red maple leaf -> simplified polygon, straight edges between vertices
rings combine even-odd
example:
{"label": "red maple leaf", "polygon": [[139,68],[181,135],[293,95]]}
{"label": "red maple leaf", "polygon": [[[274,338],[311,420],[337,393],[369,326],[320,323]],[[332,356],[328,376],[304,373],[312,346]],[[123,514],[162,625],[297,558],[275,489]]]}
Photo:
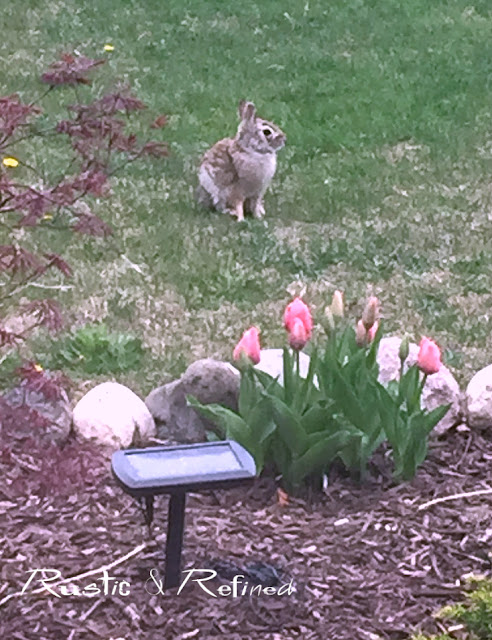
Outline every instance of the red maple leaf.
{"label": "red maple leaf", "polygon": [[46,72],[41,75],[41,81],[52,86],[63,85],[90,84],[87,74],[95,67],[105,63],[103,59],[96,60],[83,56],[76,57],[71,54],[62,54],[61,59],[52,63]]}

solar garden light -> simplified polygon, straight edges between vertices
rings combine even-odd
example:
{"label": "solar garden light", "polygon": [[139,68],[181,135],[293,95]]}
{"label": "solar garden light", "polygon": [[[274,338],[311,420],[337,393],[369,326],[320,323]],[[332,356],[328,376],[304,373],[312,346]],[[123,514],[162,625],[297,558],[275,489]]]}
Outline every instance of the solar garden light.
{"label": "solar garden light", "polygon": [[115,452],[112,457],[112,471],[118,483],[124,491],[135,497],[145,499],[146,509],[146,522],[150,527],[153,517],[153,506],[154,496],[160,494],[170,494],[166,543],[164,589],[179,586],[181,570],[181,557],[186,493],[191,491],[196,492],[214,489],[227,489],[252,482],[256,474],[255,463],[250,454],[237,442],[227,441],[123,450]]}

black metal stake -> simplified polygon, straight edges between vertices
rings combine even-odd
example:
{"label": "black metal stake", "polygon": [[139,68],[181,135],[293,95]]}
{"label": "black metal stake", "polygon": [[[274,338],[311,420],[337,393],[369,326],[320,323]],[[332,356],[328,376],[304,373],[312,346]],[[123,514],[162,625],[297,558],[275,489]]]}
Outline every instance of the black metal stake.
{"label": "black metal stake", "polygon": [[186,493],[228,488],[252,483],[256,475],[256,469],[254,461],[250,454],[235,441],[223,441],[116,451],[112,457],[112,470],[115,478],[124,491],[136,497],[145,499],[144,514],[146,523],[150,528],[154,513],[153,497],[162,494],[170,494],[165,559],[164,589],[176,587],[180,584],[181,574],[181,559],[183,539]]}
{"label": "black metal stake", "polygon": [[177,587],[180,583],[181,573],[181,557],[183,537],[186,494],[185,492],[173,492],[170,496],[168,512],[168,521],[166,547],[166,560],[164,584],[164,589]]}

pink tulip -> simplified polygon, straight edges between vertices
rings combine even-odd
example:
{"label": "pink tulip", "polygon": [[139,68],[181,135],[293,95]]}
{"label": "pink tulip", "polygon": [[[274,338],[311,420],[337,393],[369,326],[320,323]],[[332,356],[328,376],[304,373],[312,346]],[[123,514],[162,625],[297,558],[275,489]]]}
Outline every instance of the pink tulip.
{"label": "pink tulip", "polygon": [[293,318],[293,320],[289,334],[289,346],[296,351],[301,351],[308,341],[308,337],[306,329],[302,321],[299,317]]}
{"label": "pink tulip", "polygon": [[233,359],[239,362],[242,353],[251,360],[254,364],[258,364],[260,360],[260,353],[259,330],[255,327],[251,327],[249,330],[245,331],[242,337],[236,346],[233,353]]}
{"label": "pink tulip", "polygon": [[419,347],[419,352],[417,358],[417,365],[422,372],[427,375],[431,375],[438,372],[442,364],[441,359],[441,353],[439,347],[435,342],[425,337],[422,337]]}
{"label": "pink tulip", "polygon": [[370,343],[373,341],[376,334],[379,326],[379,322],[376,320],[369,330],[367,330],[367,342]]}
{"label": "pink tulip", "polygon": [[291,332],[296,318],[300,320],[304,327],[308,341],[310,339],[313,326],[312,316],[309,307],[304,303],[300,297],[297,297],[289,304],[287,306],[284,313],[284,325],[288,332]]}

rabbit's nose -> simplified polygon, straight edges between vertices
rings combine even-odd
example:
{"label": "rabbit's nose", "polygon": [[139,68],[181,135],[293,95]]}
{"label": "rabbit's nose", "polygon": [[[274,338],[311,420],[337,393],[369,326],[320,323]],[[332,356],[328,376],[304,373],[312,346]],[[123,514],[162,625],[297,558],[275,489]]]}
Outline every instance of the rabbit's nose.
{"label": "rabbit's nose", "polygon": [[281,148],[285,145],[286,141],[286,136],[283,134],[282,134],[278,136],[277,141],[277,148]]}

